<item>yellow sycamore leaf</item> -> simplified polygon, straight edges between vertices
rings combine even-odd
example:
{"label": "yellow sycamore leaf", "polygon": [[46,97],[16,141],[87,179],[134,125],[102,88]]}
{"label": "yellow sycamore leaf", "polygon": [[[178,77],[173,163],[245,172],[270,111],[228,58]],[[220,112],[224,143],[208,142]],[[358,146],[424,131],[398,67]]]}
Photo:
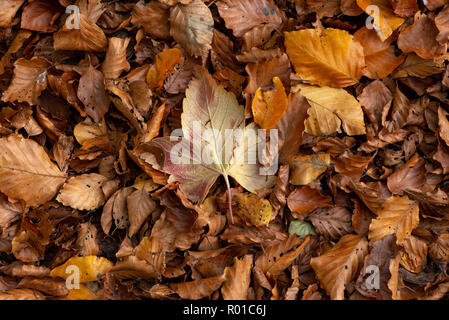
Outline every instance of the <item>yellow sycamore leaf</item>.
{"label": "yellow sycamore leaf", "polygon": [[55,277],[60,277],[66,279],[70,276],[79,271],[80,283],[95,281],[97,280],[98,276],[107,273],[113,267],[113,263],[107,259],[102,257],[92,256],[84,256],[82,257],[73,257],[68,260],[63,264],[51,270],[50,276]]}
{"label": "yellow sycamore leaf", "polygon": [[395,15],[391,6],[389,0],[357,0],[357,5],[362,9],[369,15],[371,16],[373,29],[376,30],[377,34],[382,41],[385,41],[405,20],[402,18]]}
{"label": "yellow sycamore leaf", "polygon": [[297,74],[306,82],[312,84],[339,88],[349,86],[355,84],[361,78],[363,69],[365,66],[364,54],[362,45],[357,41],[346,30],[331,29],[306,29],[290,32],[285,32],[285,45],[288,56],[294,67]]}
{"label": "yellow sycamore leaf", "polygon": [[325,153],[323,154],[317,154],[311,155],[297,156],[293,157],[290,161],[291,174],[290,179],[290,183],[296,185],[305,185],[313,181],[326,171],[330,164],[330,154]]}
{"label": "yellow sycamore leaf", "polygon": [[328,135],[341,132],[341,126],[348,135],[359,135],[366,134],[363,111],[360,104],[353,96],[343,89],[332,88],[328,87],[318,87],[306,85],[298,85],[291,90],[294,92],[300,90],[301,94],[305,97],[311,106],[307,111],[309,116],[305,122],[305,132],[309,134],[317,136]]}
{"label": "yellow sycamore leaf", "polygon": [[384,203],[383,208],[378,214],[377,219],[372,220],[369,229],[369,238],[371,242],[377,241],[387,235],[391,234],[395,234],[397,244],[402,245],[406,239],[410,236],[412,231],[418,226],[419,220],[419,206],[417,202],[409,199],[407,195],[402,197],[391,197]]}
{"label": "yellow sycamore leaf", "polygon": [[180,49],[176,48],[172,48],[164,51],[158,54],[155,58],[155,62],[149,69],[146,78],[147,83],[150,89],[158,88],[162,86],[166,78],[174,69],[174,67],[182,62],[182,57]]}
{"label": "yellow sycamore leaf", "polygon": [[261,199],[255,194],[236,194],[234,197],[238,204],[240,210],[238,211],[249,219],[253,225],[257,226],[268,225],[270,221],[272,213],[272,209],[271,205],[269,201],[265,199]]}
{"label": "yellow sycamore leaf", "polygon": [[275,127],[286,111],[288,104],[288,99],[283,85],[281,81],[278,77],[273,77],[274,90],[265,91],[260,88],[256,91],[252,104],[252,109],[254,117],[254,122],[259,125],[263,129],[270,129]]}

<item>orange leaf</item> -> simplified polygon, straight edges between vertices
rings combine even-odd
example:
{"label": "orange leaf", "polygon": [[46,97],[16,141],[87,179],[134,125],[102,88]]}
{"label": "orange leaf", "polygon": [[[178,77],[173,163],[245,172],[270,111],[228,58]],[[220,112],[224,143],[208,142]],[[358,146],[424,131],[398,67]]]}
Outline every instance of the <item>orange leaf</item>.
{"label": "orange leaf", "polygon": [[183,61],[182,60],[181,51],[177,48],[173,48],[164,51],[158,54],[155,59],[155,63],[148,71],[146,78],[147,83],[150,89],[158,88],[162,87],[163,84],[168,75],[173,71],[175,66]]}

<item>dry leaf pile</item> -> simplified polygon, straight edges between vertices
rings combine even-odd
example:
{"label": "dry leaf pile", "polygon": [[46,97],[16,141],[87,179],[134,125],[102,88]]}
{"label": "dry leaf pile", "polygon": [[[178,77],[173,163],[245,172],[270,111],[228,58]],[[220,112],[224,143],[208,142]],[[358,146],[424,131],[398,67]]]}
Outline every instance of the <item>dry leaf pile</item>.
{"label": "dry leaf pile", "polygon": [[[449,259],[449,74],[447,48],[449,36],[449,0],[153,0],[149,1],[55,0],[0,0],[0,299],[274,299],[278,300],[361,299],[445,299],[449,291],[447,267]],[[228,130],[260,129],[278,129],[278,164],[273,175],[259,175],[263,163],[239,164],[237,155],[255,151],[249,143],[238,143],[229,155],[217,152],[229,146]],[[225,139],[205,138],[199,143],[216,162],[206,162],[194,152],[188,155],[189,164],[176,163],[168,156],[175,146],[188,148],[194,143],[193,122],[220,133]],[[181,145],[168,137],[178,128],[184,135]],[[67,285],[79,271],[79,289]]]}

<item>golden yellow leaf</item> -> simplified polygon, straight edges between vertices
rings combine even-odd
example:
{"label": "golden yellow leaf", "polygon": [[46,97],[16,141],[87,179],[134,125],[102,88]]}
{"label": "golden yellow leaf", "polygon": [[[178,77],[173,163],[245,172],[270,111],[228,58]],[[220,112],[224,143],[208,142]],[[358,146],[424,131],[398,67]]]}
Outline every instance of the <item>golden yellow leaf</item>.
{"label": "golden yellow leaf", "polygon": [[390,197],[384,204],[382,210],[377,213],[378,217],[372,221],[369,227],[369,238],[371,242],[377,241],[387,235],[392,234],[396,234],[397,244],[402,245],[406,239],[410,236],[411,232],[418,226],[419,220],[419,207],[417,202],[409,199],[407,195],[402,197]]}
{"label": "golden yellow leaf", "polygon": [[357,5],[365,11],[369,15],[373,18],[373,27],[376,31],[379,37],[384,42],[405,20],[395,15],[391,6],[389,0],[357,0]]}
{"label": "golden yellow leaf", "polygon": [[316,136],[327,135],[341,132],[341,126],[348,135],[361,135],[366,133],[364,119],[363,111],[358,101],[350,94],[343,89],[324,87],[318,87],[306,85],[298,85],[291,90],[294,92],[300,90],[301,94],[305,97],[311,106],[307,111],[309,116],[305,122],[305,132]]}
{"label": "golden yellow leaf", "polygon": [[113,268],[113,263],[107,259],[102,257],[92,256],[85,256],[83,257],[73,257],[68,260],[63,264],[51,270],[50,276],[55,277],[60,277],[66,279],[70,276],[73,275],[76,268],[68,268],[71,266],[77,267],[79,271],[80,283],[96,281],[99,275],[106,273]]}
{"label": "golden yellow leaf", "polygon": [[261,199],[255,194],[236,194],[234,197],[237,202],[239,206],[240,212],[250,220],[253,225],[257,226],[268,225],[270,221],[272,212],[272,208],[270,202],[265,199]]}
{"label": "golden yellow leaf", "polygon": [[297,74],[305,81],[311,84],[340,88],[352,85],[358,82],[362,75],[362,71],[365,65],[363,47],[347,31],[335,29],[305,29],[300,31],[285,32],[285,45],[288,56],[294,67]]}
{"label": "golden yellow leaf", "polygon": [[81,284],[80,283],[79,289],[71,289],[68,295],[63,299],[70,300],[94,300],[98,299],[97,295],[85,286]]}
{"label": "golden yellow leaf", "polygon": [[320,282],[321,287],[325,289],[328,295],[334,300],[343,300],[345,297],[344,293],[345,289],[345,285],[349,283],[358,273],[364,262],[364,258],[368,252],[368,242],[364,236],[348,234],[342,237],[335,246],[320,256],[311,259],[310,263]]}
{"label": "golden yellow leaf", "polygon": [[152,66],[148,71],[146,78],[147,83],[151,90],[162,86],[166,78],[173,70],[176,65],[182,62],[182,58],[181,51],[177,48],[172,48],[164,51],[158,54],[155,59],[155,62]]}
{"label": "golden yellow leaf", "polygon": [[283,85],[281,81],[278,77],[273,77],[274,90],[265,91],[260,88],[256,91],[252,104],[252,109],[254,117],[254,122],[259,125],[263,129],[270,129],[275,127],[286,111],[288,104],[288,99]]}
{"label": "golden yellow leaf", "polygon": [[320,175],[326,171],[330,164],[330,154],[325,153],[323,154],[318,154],[301,156],[297,156],[293,157],[290,161],[291,173],[290,179],[290,183],[296,185],[305,185],[317,179]]}

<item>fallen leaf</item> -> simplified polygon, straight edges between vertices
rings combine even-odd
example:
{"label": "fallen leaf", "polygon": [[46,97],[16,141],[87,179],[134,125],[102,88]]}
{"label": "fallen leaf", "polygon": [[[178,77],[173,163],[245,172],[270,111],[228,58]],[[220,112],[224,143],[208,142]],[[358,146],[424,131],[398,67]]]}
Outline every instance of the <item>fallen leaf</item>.
{"label": "fallen leaf", "polygon": [[250,286],[250,279],[251,271],[253,263],[253,255],[246,255],[240,259],[234,257],[234,265],[231,267],[226,267],[224,273],[224,282],[221,291],[224,300],[245,300],[247,299],[249,284]]}
{"label": "fallen leaf", "polygon": [[146,78],[146,81],[150,89],[154,89],[163,86],[164,82],[167,77],[174,69],[176,65],[182,63],[182,58],[181,51],[177,48],[171,48],[173,49],[168,49],[158,54],[155,59],[155,64],[152,65],[148,71]]}
{"label": "fallen leaf", "polygon": [[21,199],[25,201],[28,206],[34,206],[42,204],[50,200],[55,196],[62,184],[64,184],[66,177],[50,159],[45,151],[39,144],[32,140],[23,138],[19,136],[11,135],[11,136],[0,139],[0,144],[2,151],[0,155],[0,191],[12,198]]}
{"label": "fallen leaf", "polygon": [[260,199],[257,195],[253,194],[236,194],[234,197],[238,205],[239,210],[237,211],[249,219],[253,225],[258,226],[268,225],[270,221],[272,214],[272,209],[271,205],[269,201],[265,199]]}
{"label": "fallen leaf", "polygon": [[401,197],[392,197],[386,200],[382,210],[377,213],[378,217],[371,222],[369,229],[369,238],[371,242],[376,241],[389,234],[395,234],[397,239],[397,244],[402,245],[406,239],[410,236],[411,232],[418,226],[419,220],[419,207],[417,202],[411,200],[406,196]]}
{"label": "fallen leaf", "polygon": [[309,155],[303,156],[297,156],[293,157],[290,161],[291,174],[290,179],[290,183],[296,185],[306,185],[315,180],[330,167],[330,155],[325,153],[324,154],[320,154]]}
{"label": "fallen leaf", "polygon": [[362,70],[365,63],[364,58],[363,47],[347,32],[343,30],[333,29],[306,29],[302,30],[285,33],[285,45],[288,56],[294,67],[297,74],[307,83],[338,88],[349,86],[357,83],[362,75]]}
{"label": "fallen leaf", "polygon": [[[63,264],[51,270],[50,275],[52,277],[58,277],[66,279],[74,273],[74,269],[78,268],[80,279],[78,280],[82,283],[93,281],[96,281],[100,275],[104,274],[111,270],[113,266],[112,262],[107,259],[102,257],[92,256],[85,256],[83,257],[73,257],[68,260]],[[73,268],[73,266],[77,268]]]}
{"label": "fallen leaf", "polygon": [[326,135],[341,132],[341,126],[348,135],[360,135],[366,133],[362,108],[357,100],[343,89],[332,88],[328,87],[317,87],[305,85],[299,85],[292,89],[295,93],[298,89],[311,106],[307,112],[309,116],[305,122],[305,132],[317,136]]}

